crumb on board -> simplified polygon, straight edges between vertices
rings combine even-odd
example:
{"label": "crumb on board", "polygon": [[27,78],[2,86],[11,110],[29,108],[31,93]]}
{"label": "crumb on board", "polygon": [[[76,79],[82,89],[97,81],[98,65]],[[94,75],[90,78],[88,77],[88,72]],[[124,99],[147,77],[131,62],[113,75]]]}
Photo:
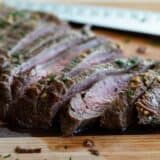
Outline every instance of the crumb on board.
{"label": "crumb on board", "polygon": [[64,149],[67,150],[68,148],[68,146],[66,145],[64,145]]}
{"label": "crumb on board", "polygon": [[95,149],[92,148],[88,150],[91,154],[95,156],[99,156],[99,151]]}
{"label": "crumb on board", "polygon": [[18,146],[15,148],[15,153],[23,153],[21,154],[26,153],[41,153],[41,148],[22,148]]}
{"label": "crumb on board", "polygon": [[86,147],[94,147],[95,145],[93,140],[87,139],[83,141],[83,146]]}
{"label": "crumb on board", "polygon": [[146,47],[138,47],[136,50],[137,53],[140,54],[145,54],[146,52]]}
{"label": "crumb on board", "polygon": [[88,150],[91,154],[95,156],[99,156],[99,152],[96,148],[95,150],[95,144],[93,140],[89,139],[85,139],[83,142],[83,146],[89,148]]}

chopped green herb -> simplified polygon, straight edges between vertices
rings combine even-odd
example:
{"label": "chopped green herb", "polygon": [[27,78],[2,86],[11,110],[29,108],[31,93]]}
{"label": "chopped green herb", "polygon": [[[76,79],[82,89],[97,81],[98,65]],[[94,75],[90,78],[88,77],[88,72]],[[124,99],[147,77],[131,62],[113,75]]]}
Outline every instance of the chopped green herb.
{"label": "chopped green herb", "polygon": [[126,59],[118,59],[114,62],[120,67],[131,67],[137,64],[138,63],[138,59],[135,57],[132,58],[128,60]]}
{"label": "chopped green herb", "polygon": [[55,81],[56,77],[55,73],[54,75],[53,73],[51,76],[50,74],[49,80],[51,81]]}
{"label": "chopped green herb", "polygon": [[14,64],[20,64],[20,54],[18,53],[13,55],[12,56],[12,60]]}
{"label": "chopped green herb", "polygon": [[21,54],[17,53],[15,54],[13,54],[12,57],[15,58],[19,59],[19,55]]}
{"label": "chopped green herb", "polygon": [[10,154],[3,156],[4,159],[7,158],[11,157],[11,154]]}
{"label": "chopped green herb", "polygon": [[73,67],[77,65],[79,63],[79,59],[78,58],[74,58],[71,62],[71,64]]}
{"label": "chopped green herb", "polygon": [[127,96],[130,97],[134,96],[134,92],[135,94],[134,90],[128,90],[127,92]]}
{"label": "chopped green herb", "polygon": [[8,24],[7,21],[6,21],[2,19],[0,19],[0,28],[5,28],[7,25]]}
{"label": "chopped green herb", "polygon": [[19,34],[22,34],[20,35],[24,37],[26,33],[23,31]]}
{"label": "chopped green herb", "polygon": [[0,40],[4,40],[4,36],[2,35],[0,35]]}
{"label": "chopped green herb", "polygon": [[72,157],[69,157],[69,160],[72,160]]}
{"label": "chopped green herb", "polygon": [[127,63],[127,60],[125,59],[118,59],[114,62],[120,67],[125,67]]}
{"label": "chopped green herb", "polygon": [[11,13],[11,16],[15,17],[14,18],[18,17],[23,18],[25,16],[25,12],[23,11],[15,11]]}
{"label": "chopped green herb", "polygon": [[138,62],[138,58],[136,57],[132,57],[134,58],[129,59],[127,65],[129,67],[131,67],[137,64]]}

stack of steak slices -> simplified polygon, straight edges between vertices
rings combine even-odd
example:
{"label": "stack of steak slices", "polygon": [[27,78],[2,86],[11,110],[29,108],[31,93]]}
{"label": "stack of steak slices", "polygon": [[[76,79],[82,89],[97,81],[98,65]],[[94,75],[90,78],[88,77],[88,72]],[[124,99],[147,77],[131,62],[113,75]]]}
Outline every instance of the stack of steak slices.
{"label": "stack of steak slices", "polygon": [[[142,72],[146,70],[152,66],[154,62],[150,61],[144,61],[136,59],[136,60],[132,59],[128,60],[123,58],[122,60],[126,62],[126,65],[120,68],[119,61],[115,60],[114,62],[106,64],[102,64],[94,67],[96,69],[100,70],[93,75],[98,75],[94,85],[90,86],[89,89],[81,91],[72,98],[71,99],[68,104],[67,107],[63,107],[63,111],[61,113],[61,126],[62,132],[66,135],[71,135],[78,132],[83,130],[83,128],[90,126],[96,122],[101,116],[102,118],[101,122],[106,128],[115,129],[123,129],[129,126],[131,123],[130,119],[134,113],[132,108],[129,104],[125,104],[125,99],[129,100],[128,97],[119,97],[123,95],[123,92],[128,91],[130,82],[134,78],[136,74]],[[124,103],[123,105],[124,109],[122,109],[122,113],[119,112],[117,116],[116,110],[120,111],[119,108],[123,102],[123,98],[124,98]],[[141,94],[140,88],[137,88],[137,95]],[[114,103],[119,100],[117,99],[122,100],[116,104]],[[91,77],[88,79],[92,79],[92,75]]]}
{"label": "stack of steak slices", "polygon": [[[0,17],[0,30],[2,35],[0,35],[0,95],[0,119],[14,125],[26,128],[42,128],[49,129],[55,121],[56,114],[60,117],[60,122],[61,130],[64,135],[71,135],[93,125],[97,122],[104,128],[108,129],[125,130],[133,123],[137,123],[137,118],[139,123],[144,125],[153,124],[159,124],[160,120],[158,115],[160,111],[159,90],[159,63],[151,60],[145,60],[138,58],[124,58],[121,50],[119,46],[102,37],[97,36],[89,30],[84,29],[78,30],[73,29],[67,24],[62,22],[54,16],[38,12],[18,11],[3,7]],[[1,42],[1,36],[6,38]]]}
{"label": "stack of steak slices", "polygon": [[1,61],[0,68],[0,100],[1,98],[0,107],[0,114],[1,119],[4,119],[6,110],[7,110],[12,100],[11,90],[11,86],[10,88],[12,82],[13,76],[18,67],[19,66],[24,62],[22,61],[27,61],[30,57],[34,55],[33,53],[22,54],[22,49],[20,48],[30,47],[30,44],[38,39],[43,38],[52,33],[53,34],[58,31],[57,30],[58,26],[63,26],[63,28],[66,28],[66,25],[62,23],[57,18],[53,16],[48,14],[44,14],[36,12],[32,13],[33,12],[23,11],[18,11],[11,8],[6,8],[5,6],[1,6],[2,9],[0,15],[0,50],[0,63]]}
{"label": "stack of steak slices", "polygon": [[[71,71],[81,64],[87,59],[89,67],[90,66],[103,62],[104,60],[101,56],[103,53],[106,62],[112,60],[113,58],[112,54],[117,54],[117,57],[121,56],[121,50],[115,46],[109,45],[110,42],[107,41],[102,38],[90,37],[86,37],[85,33],[85,39],[79,44],[71,46],[69,49],[66,49],[62,52],[49,61],[45,63],[38,65],[34,68],[29,71],[24,72],[20,72],[16,78],[15,76],[12,86],[13,100],[7,116],[9,121],[22,127],[31,128],[47,128],[51,127],[53,118],[59,110],[62,105],[78,92],[84,89],[95,82],[97,77],[92,80],[93,82],[88,81],[86,84],[82,82],[82,86],[79,86],[80,76],[77,71],[77,74],[71,75]],[[93,69],[87,72],[91,75],[96,71]],[[86,74],[83,78],[85,80],[90,76]],[[96,62],[92,55],[97,56]],[[98,59],[98,54],[100,56]]]}

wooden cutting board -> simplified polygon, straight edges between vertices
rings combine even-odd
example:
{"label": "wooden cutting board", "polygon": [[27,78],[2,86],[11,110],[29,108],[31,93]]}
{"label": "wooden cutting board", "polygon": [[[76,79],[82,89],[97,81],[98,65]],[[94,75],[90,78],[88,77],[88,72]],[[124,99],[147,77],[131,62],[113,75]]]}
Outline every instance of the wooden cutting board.
{"label": "wooden cutting board", "polygon": [[[33,137],[29,134],[25,133],[18,133],[11,131],[7,129],[3,126],[0,130],[0,152],[1,156],[8,157],[4,159],[15,160],[49,160],[97,160],[101,160],[105,159],[110,160],[160,160],[160,134],[136,135],[115,135],[93,136],[89,136],[63,137],[58,137],[48,136],[43,137],[38,135]],[[126,56],[133,56],[137,55],[146,58],[160,59],[160,39],[158,38],[149,37],[132,34],[109,31],[110,30],[95,29],[96,33],[107,37],[118,43],[124,51]],[[35,148],[39,147],[42,148],[42,153],[36,154],[15,154],[14,150],[17,145],[24,148]],[[99,151],[100,156],[95,156],[90,153],[87,148],[83,146],[83,141],[86,139],[90,139],[94,141],[95,145],[95,149]],[[140,49],[141,53],[136,51]]]}

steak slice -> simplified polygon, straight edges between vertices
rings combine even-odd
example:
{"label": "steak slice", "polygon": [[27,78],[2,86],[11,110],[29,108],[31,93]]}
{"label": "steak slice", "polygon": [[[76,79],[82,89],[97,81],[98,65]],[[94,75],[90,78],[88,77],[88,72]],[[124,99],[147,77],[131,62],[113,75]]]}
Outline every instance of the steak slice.
{"label": "steak slice", "polygon": [[125,87],[126,87],[128,81],[131,77],[132,76],[128,74],[124,74],[122,75],[108,76],[104,79],[94,84],[89,90],[83,91],[79,93],[69,101],[68,105],[64,109],[61,115],[61,129],[64,135],[71,135],[80,131],[85,127],[87,127],[96,121],[104,112],[107,107],[110,107],[111,102],[112,102],[120,91]]}
{"label": "steak slice", "polygon": [[[69,103],[67,107],[63,107],[63,111],[61,115],[61,126],[62,132],[66,135],[70,135],[77,132],[77,130],[83,129],[84,126],[88,126],[92,120],[97,120],[97,117],[101,117],[103,114],[105,110],[107,110],[112,107],[113,103],[126,87],[126,84],[128,84],[129,80],[133,75],[128,74],[127,76],[124,73],[129,71],[128,68],[129,66],[132,71],[135,74],[137,68],[138,73],[139,72],[145,68],[149,67],[152,63],[151,62],[145,63],[148,66],[142,67],[142,65],[144,62],[140,60],[138,66],[136,64],[136,69],[131,66],[132,59],[127,62],[124,58],[123,61],[125,60],[127,63],[128,67],[125,66],[121,68],[119,68],[119,62],[117,65],[117,60],[114,62],[114,67],[110,67],[106,68],[107,71],[111,70],[110,74],[108,71],[108,74],[104,72],[101,76],[99,75],[94,80],[96,79],[92,85],[87,86],[92,88],[86,91],[87,87],[82,90],[79,90],[77,93],[80,94],[73,98],[70,97]],[[128,81],[127,81],[121,77],[127,77],[128,77]],[[92,108],[93,106],[94,110],[93,114],[91,114],[92,112]],[[114,70],[116,71],[114,76],[113,77]],[[102,72],[103,68],[99,68]],[[86,117],[86,113],[90,114]],[[82,114],[82,117],[77,116]],[[120,83],[117,82],[120,81],[122,80],[122,82]],[[81,93],[82,92],[83,97],[82,99]],[[93,80],[93,78],[91,78],[90,81]],[[97,83],[93,85],[96,81]],[[121,83],[123,84],[121,88],[121,84]],[[98,108],[98,111],[95,110]],[[106,78],[106,82],[105,80],[104,78]],[[83,114],[84,112],[84,116],[83,118]],[[111,92],[108,91],[111,90]],[[117,66],[115,67],[116,64]],[[94,92],[89,92],[92,91]]]}
{"label": "steak slice", "polygon": [[138,113],[138,123],[144,125],[151,125],[155,126],[160,124],[160,120],[159,116],[160,112],[160,77],[158,72],[156,77],[154,81],[151,86],[148,86],[148,89],[143,96],[140,97],[137,101],[135,105]]}
{"label": "steak slice", "polygon": [[40,53],[35,56],[34,56],[28,60],[28,61],[24,63],[18,68],[18,72],[27,72],[25,71],[29,70],[39,64],[45,63],[55,57],[72,47],[74,47],[74,46],[82,43],[90,38],[86,34],[82,34],[76,31],[72,30],[72,31],[67,33],[67,34],[62,37],[57,38],[54,42],[56,43],[51,43],[51,45],[50,46],[43,49]]}
{"label": "steak slice", "polygon": [[[110,61],[112,61],[123,56],[122,53],[121,49],[115,44],[107,40],[105,44],[104,45],[100,45],[100,46],[96,48],[98,49],[93,50],[93,53],[88,56],[86,56],[86,57],[82,62],[77,65],[68,73],[67,72],[67,76],[75,76],[77,75],[85,69],[89,68],[94,65],[107,62]],[[86,55],[81,55],[84,56]]]}
{"label": "steak slice", "polygon": [[[101,125],[105,128],[109,129],[120,130],[124,131],[125,130],[132,124],[136,121],[136,112],[134,106],[137,100],[140,97],[144,94],[148,87],[149,86],[153,83],[155,75],[153,72],[149,71],[148,72],[149,77],[147,75],[142,73],[138,75],[134,75],[129,82],[127,87],[120,93],[118,95],[114,100],[111,105],[111,107],[107,108],[101,119]],[[144,80],[146,79],[147,81]]]}

